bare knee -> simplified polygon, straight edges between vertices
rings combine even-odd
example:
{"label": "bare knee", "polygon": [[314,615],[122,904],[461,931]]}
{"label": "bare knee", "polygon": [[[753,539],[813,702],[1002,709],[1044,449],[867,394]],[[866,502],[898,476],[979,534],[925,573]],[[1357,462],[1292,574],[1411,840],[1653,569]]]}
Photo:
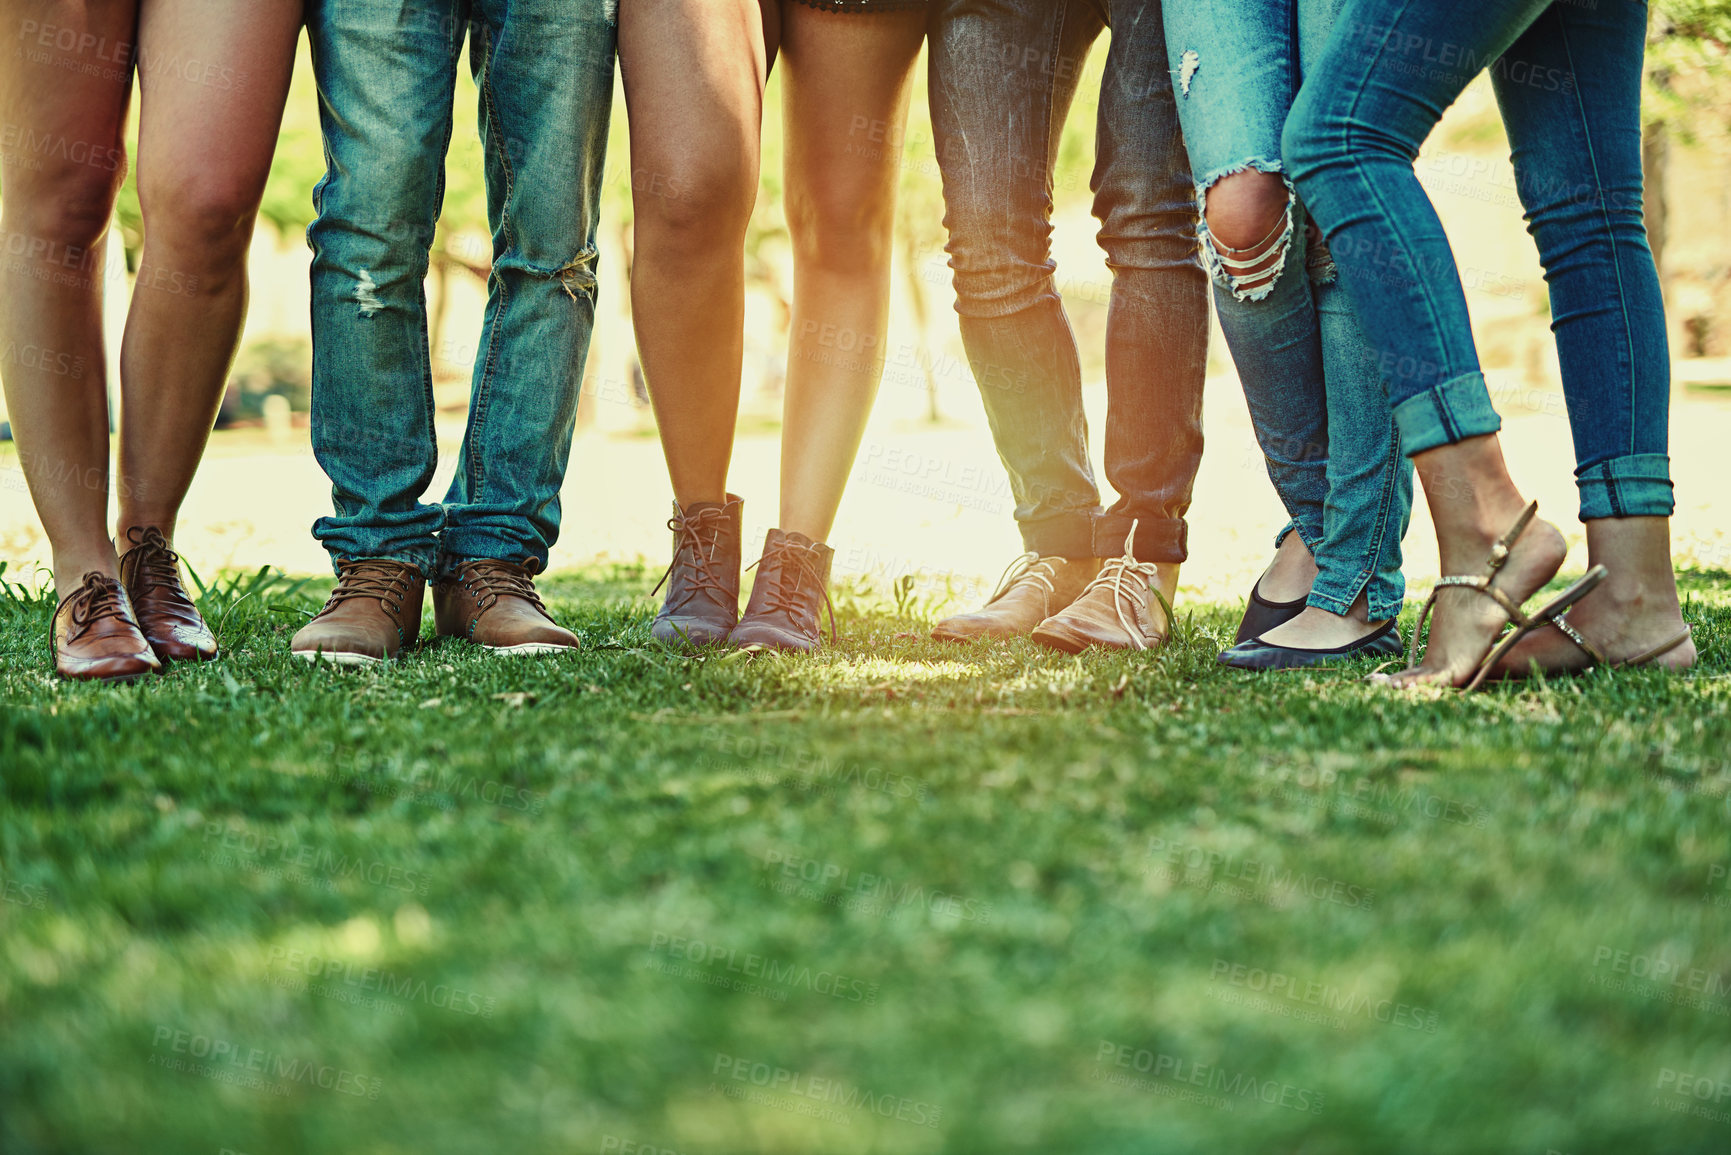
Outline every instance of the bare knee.
{"label": "bare knee", "polygon": [[893,196],[885,196],[854,181],[827,179],[819,174],[802,189],[790,189],[784,206],[796,258],[803,265],[835,272],[865,275],[879,272],[890,263],[894,223]]}
{"label": "bare knee", "polygon": [[94,248],[107,234],[113,212],[115,197],[125,171],[109,172],[89,165],[54,173],[34,173],[30,180],[8,185],[8,195],[4,203],[7,232],[28,238],[31,242],[53,246],[61,250]]}
{"label": "bare knee", "polygon": [[1254,170],[1246,170],[1223,177],[1206,191],[1205,215],[1210,233],[1223,245],[1233,249],[1242,250],[1258,245],[1282,224],[1290,199],[1287,188],[1278,175]]}
{"label": "bare knee", "polygon": [[236,187],[219,179],[180,180],[139,190],[147,246],[154,250],[157,261],[169,260],[184,271],[215,273],[244,265],[258,210],[258,197],[254,190]]}
{"label": "bare knee", "polygon": [[1291,193],[1277,174],[1248,169],[1222,178],[1205,191],[1204,215],[1207,223],[1205,261],[1213,278],[1239,300],[1259,300],[1269,295],[1284,268],[1292,243]]}
{"label": "bare knee", "polygon": [[664,246],[674,252],[693,257],[738,250],[755,204],[756,179],[745,157],[689,156],[662,169],[635,169],[632,174],[636,242],[640,250]]}

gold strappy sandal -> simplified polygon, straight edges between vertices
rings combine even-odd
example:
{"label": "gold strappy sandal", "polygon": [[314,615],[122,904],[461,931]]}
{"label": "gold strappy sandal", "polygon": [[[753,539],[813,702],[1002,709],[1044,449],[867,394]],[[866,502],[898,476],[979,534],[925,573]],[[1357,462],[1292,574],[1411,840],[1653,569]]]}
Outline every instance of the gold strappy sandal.
{"label": "gold strappy sandal", "polygon": [[1627,669],[1644,665],[1669,652],[1685,642],[1692,636],[1692,627],[1686,624],[1679,633],[1665,641],[1631,658],[1613,662],[1607,659],[1603,653],[1583,636],[1566,618],[1566,613],[1558,612],[1545,621],[1538,621],[1535,614],[1535,628],[1544,625],[1553,626],[1587,655],[1593,664],[1590,668],[1603,667],[1615,670]]}
{"label": "gold strappy sandal", "polygon": [[1536,613],[1529,615],[1504,591],[1494,586],[1493,582],[1508,559],[1513,546],[1531,523],[1537,512],[1537,502],[1531,502],[1510,529],[1493,546],[1483,573],[1475,576],[1451,575],[1439,579],[1424,603],[1409,643],[1407,672],[1418,668],[1418,645],[1438,596],[1443,589],[1456,587],[1471,589],[1496,601],[1514,628],[1504,633],[1480,662],[1472,679],[1463,689],[1468,692],[1478,689],[1498,662],[1527,634],[1544,625],[1554,623],[1568,608],[1598,585],[1609,573],[1603,566],[1595,566],[1581,578],[1547,602]]}

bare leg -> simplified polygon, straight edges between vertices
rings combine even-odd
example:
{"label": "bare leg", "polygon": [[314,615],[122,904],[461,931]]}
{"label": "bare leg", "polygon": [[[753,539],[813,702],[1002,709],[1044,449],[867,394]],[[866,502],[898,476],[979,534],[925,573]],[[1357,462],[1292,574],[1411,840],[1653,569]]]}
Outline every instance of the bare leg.
{"label": "bare leg", "polygon": [[[1589,565],[1605,565],[1610,573],[1600,585],[1567,613],[1568,621],[1612,662],[1630,659],[1673,638],[1684,628],[1671,560],[1669,519],[1660,517],[1595,518],[1586,522]],[[1523,676],[1535,666],[1547,672],[1582,670],[1591,659],[1556,629],[1541,629],[1526,637],[1498,666],[1499,675]],[[1691,639],[1653,660],[1655,666],[1681,670],[1693,665],[1698,653]]]}
{"label": "bare leg", "polygon": [[[302,18],[301,0],[256,0],[240,8],[224,0],[153,0],[143,5],[140,20],[138,187],[145,224],[143,255],[121,350],[122,414],[119,466],[119,541],[133,526],[156,526],[172,541],[175,519],[205,447],[237,345],[246,308],[248,249],[279,129]],[[185,66],[193,59],[224,61],[220,72]]]}
{"label": "bare leg", "polygon": [[[1413,458],[1437,532],[1441,567],[1443,574],[1476,575],[1482,573],[1493,546],[1521,515],[1526,503],[1508,474],[1497,435],[1488,433],[1414,454]],[[1508,617],[1497,603],[1472,589],[1450,588],[1441,592],[1431,618],[1429,644],[1420,669],[1390,679],[1399,686],[1430,683],[1460,685],[1468,682]],[[1555,525],[1536,519],[1515,543],[1494,584],[1519,605],[1547,583],[1562,566],[1567,545]]]}
{"label": "bare leg", "polygon": [[4,210],[0,218],[0,374],[25,476],[51,547],[57,592],[64,597],[91,571],[118,577],[117,559],[107,531],[108,427],[105,355],[101,328],[105,242],[114,200],[126,170],[123,133],[130,93],[130,52],[136,20],[137,0],[0,0],[0,21],[17,39],[0,70],[0,123],[21,128],[20,143],[4,152]]}
{"label": "bare leg", "polygon": [[887,319],[896,194],[913,67],[926,31],[923,12],[901,12],[865,17],[784,5],[783,44],[787,216],[794,246],[794,297],[782,436],[780,528],[821,541],[828,537],[881,379]]}
{"label": "bare leg", "polygon": [[635,227],[632,302],[639,352],[676,500],[682,505],[723,500],[735,426],[743,358],[744,237],[756,196],[766,55],[763,16],[757,0],[629,0],[620,8],[619,51],[629,118]]}

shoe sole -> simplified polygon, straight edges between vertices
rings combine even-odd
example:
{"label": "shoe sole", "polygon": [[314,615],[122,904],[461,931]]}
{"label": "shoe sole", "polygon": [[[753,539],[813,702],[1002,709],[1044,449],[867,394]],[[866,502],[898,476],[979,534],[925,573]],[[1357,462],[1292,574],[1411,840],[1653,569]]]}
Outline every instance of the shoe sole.
{"label": "shoe sole", "polygon": [[1091,646],[1100,644],[1088,639],[1081,639],[1069,634],[1056,630],[1050,630],[1043,627],[1037,629],[1029,636],[1037,644],[1072,654],[1079,654]]}
{"label": "shoe sole", "polygon": [[578,647],[564,644],[531,642],[510,646],[501,646],[483,645],[481,648],[491,653],[507,656],[528,656],[576,652]]}
{"label": "shoe sole", "polygon": [[363,654],[335,651],[290,651],[294,656],[311,664],[316,664],[322,661],[327,664],[346,667],[366,667],[384,664],[390,659],[379,658]]}
{"label": "shoe sole", "polygon": [[1130,645],[1116,645],[1072,634],[1063,628],[1049,629],[1043,625],[1033,632],[1031,639],[1038,644],[1072,654],[1080,654],[1092,647],[1113,652],[1144,653],[1156,651],[1164,646],[1165,638],[1160,639],[1140,650]]}

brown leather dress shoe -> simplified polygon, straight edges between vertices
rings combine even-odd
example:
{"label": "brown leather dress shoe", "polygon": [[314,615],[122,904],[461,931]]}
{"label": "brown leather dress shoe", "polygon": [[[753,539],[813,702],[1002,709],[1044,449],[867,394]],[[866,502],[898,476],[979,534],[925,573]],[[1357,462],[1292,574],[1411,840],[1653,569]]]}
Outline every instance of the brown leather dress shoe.
{"label": "brown leather dress shoe", "polygon": [[944,619],[933,629],[932,636],[938,640],[963,641],[978,638],[1005,638],[1027,636],[1046,619],[1071,604],[1100,569],[1098,559],[1067,559],[1028,552],[1012,562],[1000,580],[997,590],[982,609]]}
{"label": "brown leather dress shoe", "polygon": [[674,533],[674,558],[652,594],[666,585],[668,594],[650,629],[653,640],[672,646],[697,646],[725,642],[738,620],[742,525],[742,500],[729,493],[724,503],[700,502],[682,510],[676,503],[668,526]]}
{"label": "brown leather dress shoe", "polygon": [[179,567],[180,560],[157,527],[130,527],[126,536],[132,547],[120,557],[120,578],[128,593],[141,631],[160,662],[214,660],[218,655],[217,641],[182,585]]}
{"label": "brown leather dress shoe", "polygon": [[322,611],[296,633],[291,643],[291,653],[308,661],[322,660],[339,665],[373,665],[396,657],[402,648],[418,640],[425,583],[418,570],[411,565],[388,559],[362,559],[339,561],[339,581]]}
{"label": "brown leather dress shoe", "polygon": [[1153,584],[1158,574],[1155,564],[1138,562],[1131,553],[1135,530],[1133,525],[1122,557],[1105,561],[1096,577],[1073,603],[1037,626],[1031,637],[1039,644],[1076,654],[1091,646],[1116,649],[1147,650],[1163,644],[1169,618],[1168,608]]}
{"label": "brown leather dress shoe", "polygon": [[124,586],[118,580],[96,572],[85,573],[82,584],[59,603],[54,613],[52,637],[57,672],[62,678],[111,682],[129,682],[160,670],[160,663],[139,628]]}
{"label": "brown leather dress shoe", "polygon": [[529,655],[555,653],[576,648],[579,642],[575,635],[552,621],[534,586],[532,566],[493,559],[461,559],[448,578],[433,585],[434,624],[438,635],[463,638],[490,650],[508,655]]}
{"label": "brown leather dress shoe", "polygon": [[836,638],[834,609],[827,592],[833,549],[802,534],[773,529],[767,532],[763,554],[755,566],[757,573],[745,614],[728,638],[729,645],[743,649],[770,649],[807,652],[817,649],[822,637],[820,609],[829,608],[832,643]]}

